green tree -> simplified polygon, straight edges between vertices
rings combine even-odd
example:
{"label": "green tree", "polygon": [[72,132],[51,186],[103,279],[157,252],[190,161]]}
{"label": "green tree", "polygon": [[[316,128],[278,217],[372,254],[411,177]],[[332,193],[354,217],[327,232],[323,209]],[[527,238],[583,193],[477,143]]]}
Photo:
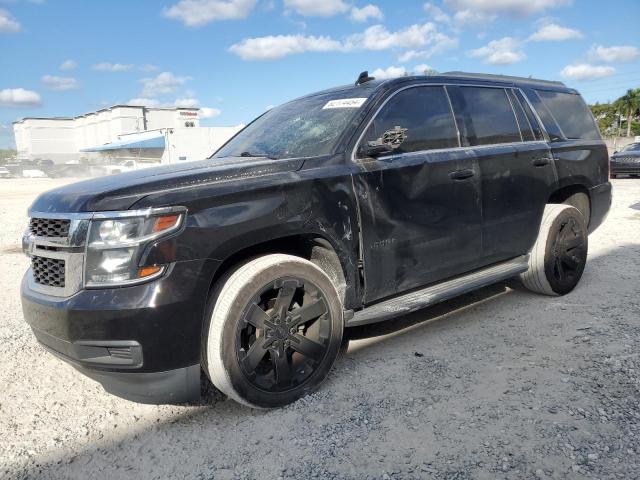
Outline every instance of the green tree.
{"label": "green tree", "polygon": [[640,89],[630,89],[614,103],[619,113],[627,117],[627,136],[631,136],[632,122],[634,116],[640,107]]}
{"label": "green tree", "polygon": [[599,129],[602,134],[607,135],[612,133],[617,120],[616,113],[616,108],[610,103],[605,103],[603,104],[597,103],[590,106],[592,113],[598,124]]}
{"label": "green tree", "polygon": [[6,164],[8,160],[14,158],[17,154],[16,150],[10,149],[0,149],[0,165],[2,165]]}

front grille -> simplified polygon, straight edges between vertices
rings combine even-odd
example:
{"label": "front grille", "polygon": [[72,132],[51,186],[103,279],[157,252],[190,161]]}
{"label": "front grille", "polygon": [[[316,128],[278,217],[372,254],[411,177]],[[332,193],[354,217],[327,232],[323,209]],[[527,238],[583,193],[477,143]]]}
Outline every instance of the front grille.
{"label": "front grille", "polygon": [[624,156],[623,157],[619,157],[613,158],[614,162],[621,163],[631,164],[640,163],[640,157]]}
{"label": "front grille", "polygon": [[41,285],[56,287],[65,287],[65,260],[35,256],[31,256],[31,264],[33,272],[33,277],[35,282]]}
{"label": "front grille", "polygon": [[29,230],[31,234],[40,237],[51,237],[60,238],[69,237],[70,220],[64,219],[32,218],[30,223]]}

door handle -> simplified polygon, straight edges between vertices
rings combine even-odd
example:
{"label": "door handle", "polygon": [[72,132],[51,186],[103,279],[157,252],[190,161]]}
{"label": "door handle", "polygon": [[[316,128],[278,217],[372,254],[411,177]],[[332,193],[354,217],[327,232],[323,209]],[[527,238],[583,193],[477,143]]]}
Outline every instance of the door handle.
{"label": "door handle", "polygon": [[467,179],[475,175],[475,174],[474,170],[470,169],[463,169],[459,170],[453,171],[449,173],[449,177],[454,180],[462,180]]}
{"label": "door handle", "polygon": [[551,158],[545,157],[540,157],[542,158],[537,158],[533,160],[532,160],[531,164],[536,167],[539,167],[549,165],[551,162]]}

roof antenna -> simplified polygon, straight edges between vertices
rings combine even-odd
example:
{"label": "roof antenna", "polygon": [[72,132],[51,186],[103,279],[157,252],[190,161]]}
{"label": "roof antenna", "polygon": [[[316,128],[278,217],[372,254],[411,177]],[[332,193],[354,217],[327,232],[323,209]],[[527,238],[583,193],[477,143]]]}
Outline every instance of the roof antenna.
{"label": "roof antenna", "polygon": [[368,73],[368,71],[365,71],[361,72],[356,82],[355,81],[355,86],[363,84],[370,81],[375,80],[375,77],[370,77]]}

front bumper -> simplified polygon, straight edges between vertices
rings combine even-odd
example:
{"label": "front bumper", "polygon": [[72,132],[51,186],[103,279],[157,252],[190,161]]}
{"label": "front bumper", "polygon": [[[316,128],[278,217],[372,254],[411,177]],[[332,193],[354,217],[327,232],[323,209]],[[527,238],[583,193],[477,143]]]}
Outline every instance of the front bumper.
{"label": "front bumper", "polygon": [[640,162],[636,163],[622,163],[611,161],[610,166],[610,174],[621,175],[628,174],[635,175],[640,174]]}
{"label": "front bumper", "polygon": [[153,282],[127,287],[108,289],[82,290],[68,298],[55,297],[36,292],[29,288],[29,270],[21,285],[23,314],[39,342],[55,355],[71,364],[84,374],[100,382],[106,390],[124,398],[144,403],[181,403],[199,397],[200,356],[202,323],[209,286],[217,262],[210,260],[195,260],[175,263],[167,275]]}

